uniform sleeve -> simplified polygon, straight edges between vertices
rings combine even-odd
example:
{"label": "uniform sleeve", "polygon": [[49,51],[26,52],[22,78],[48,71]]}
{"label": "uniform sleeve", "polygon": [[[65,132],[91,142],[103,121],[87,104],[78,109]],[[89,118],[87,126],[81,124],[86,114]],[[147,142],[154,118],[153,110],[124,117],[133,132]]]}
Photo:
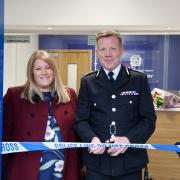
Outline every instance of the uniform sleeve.
{"label": "uniform sleeve", "polygon": [[86,81],[86,77],[83,77],[81,80],[81,82],[78,99],[78,103],[76,117],[76,124],[75,129],[76,127],[76,131],[81,139],[85,142],[91,142],[92,138],[96,136],[96,135],[93,131],[89,123],[90,113],[90,104],[88,92],[88,87]]}
{"label": "uniform sleeve", "polygon": [[150,137],[154,131],[155,130],[156,116],[154,108],[151,94],[150,89],[148,83],[147,76],[145,75],[143,75],[141,79],[141,86],[140,91],[141,89],[139,100],[139,105],[138,103],[139,109],[138,107],[139,120],[136,126],[130,130],[129,131],[125,136],[128,137],[131,143],[145,143]]}

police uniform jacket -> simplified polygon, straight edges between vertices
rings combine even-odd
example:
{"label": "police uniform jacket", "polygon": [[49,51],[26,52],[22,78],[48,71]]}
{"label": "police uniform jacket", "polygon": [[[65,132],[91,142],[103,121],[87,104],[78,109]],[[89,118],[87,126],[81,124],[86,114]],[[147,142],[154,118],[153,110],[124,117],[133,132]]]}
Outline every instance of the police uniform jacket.
{"label": "police uniform jacket", "polygon": [[[47,124],[48,115],[49,107],[49,102],[47,102],[40,100],[39,96],[34,96],[37,98],[34,98],[35,102],[34,105],[25,99],[19,98],[22,91],[22,87],[15,87],[13,88],[9,88],[4,98],[3,105],[3,141],[31,142],[43,142],[44,140]],[[26,152],[16,153],[4,155],[3,167],[4,165],[7,172],[7,180],[37,180],[39,171],[40,164],[40,160],[42,153],[41,151],[37,151],[33,152]],[[68,89],[70,96],[70,102],[66,103],[61,103],[57,104],[58,97],[57,99],[56,95],[53,100],[53,113],[61,130],[63,137],[64,141],[74,142],[77,141],[77,137],[73,128],[75,118],[76,100],[77,100],[76,95],[73,89]],[[72,175],[74,180],[80,180],[80,167],[77,149],[66,149],[65,152],[65,161],[63,175],[63,180],[72,180]]]}
{"label": "police uniform jacket", "polygon": [[[78,100],[77,116],[76,123],[76,130],[83,142],[91,142],[94,136],[100,138],[101,142],[104,142],[110,138],[110,125],[113,120],[116,124],[116,136],[125,136],[129,139],[131,143],[145,143],[154,131],[155,127],[156,116],[152,102],[152,98],[148,84],[147,77],[142,73],[129,69],[125,68],[125,66],[121,65],[121,69],[115,81],[110,83],[110,81],[102,68],[99,70],[82,77]],[[87,167],[102,174],[114,176],[124,174],[138,170],[144,167],[148,161],[148,158],[146,150],[140,149],[133,149],[129,148],[126,152],[115,157],[111,156],[106,152],[101,155],[97,155],[91,154],[86,151],[84,153],[84,162]]]}

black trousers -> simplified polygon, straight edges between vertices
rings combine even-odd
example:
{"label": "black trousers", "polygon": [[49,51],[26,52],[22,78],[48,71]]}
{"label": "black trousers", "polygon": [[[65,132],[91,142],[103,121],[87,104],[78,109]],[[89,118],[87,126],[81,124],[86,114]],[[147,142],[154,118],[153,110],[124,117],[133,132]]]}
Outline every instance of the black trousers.
{"label": "black trousers", "polygon": [[87,169],[86,172],[85,180],[142,180],[142,172],[141,170],[139,171],[134,172],[126,175],[118,176],[109,176],[101,174],[97,172],[93,171],[89,169]]}

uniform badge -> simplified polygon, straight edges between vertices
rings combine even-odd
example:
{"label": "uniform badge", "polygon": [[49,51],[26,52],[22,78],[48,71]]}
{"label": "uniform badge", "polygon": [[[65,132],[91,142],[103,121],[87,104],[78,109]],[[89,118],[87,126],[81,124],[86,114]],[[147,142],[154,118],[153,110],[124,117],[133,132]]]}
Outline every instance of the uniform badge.
{"label": "uniform badge", "polygon": [[120,92],[120,96],[136,96],[140,94],[136,91],[122,91],[124,92]]}
{"label": "uniform badge", "polygon": [[142,64],[142,59],[140,55],[134,54],[136,55],[131,56],[130,61],[131,68],[132,67],[140,67]]}

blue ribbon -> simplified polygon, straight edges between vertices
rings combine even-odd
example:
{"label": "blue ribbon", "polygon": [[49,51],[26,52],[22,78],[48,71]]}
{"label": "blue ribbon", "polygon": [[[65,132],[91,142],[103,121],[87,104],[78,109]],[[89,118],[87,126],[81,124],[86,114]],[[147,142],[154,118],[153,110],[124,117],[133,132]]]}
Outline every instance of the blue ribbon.
{"label": "blue ribbon", "polygon": [[1,154],[5,154],[12,153],[22,152],[39,151],[53,149],[57,149],[76,148],[89,148],[97,146],[100,147],[112,147],[116,148],[121,147],[135,148],[142,149],[149,149],[160,150],[173,151],[179,153],[180,153],[180,145],[157,144],[118,144],[102,143],[98,144],[73,142],[1,142],[0,144],[1,150]]}

